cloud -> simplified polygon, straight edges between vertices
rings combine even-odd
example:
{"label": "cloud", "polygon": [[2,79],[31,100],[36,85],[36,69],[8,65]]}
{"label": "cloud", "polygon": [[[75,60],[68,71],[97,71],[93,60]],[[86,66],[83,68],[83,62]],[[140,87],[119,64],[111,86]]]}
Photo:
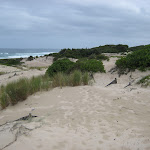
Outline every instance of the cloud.
{"label": "cloud", "polygon": [[[150,2],[147,0],[142,1],[138,0],[73,0],[33,0],[28,0],[24,1],[16,0],[1,0],[0,9],[0,36],[1,40],[4,36],[9,41],[10,38],[20,39],[23,35],[25,41],[35,39],[40,41],[49,41],[46,38],[51,40],[54,45],[55,43],[58,48],[56,40],[59,39],[60,47],[68,44],[77,45],[77,47],[85,43],[90,46],[93,45],[90,43],[97,43],[92,41],[96,41],[107,44],[112,42],[116,43],[123,42],[123,43],[127,42],[128,45],[132,39],[134,45],[138,41],[147,42],[147,38],[150,38],[149,28],[150,22],[150,12],[149,8]],[[47,42],[47,47],[50,44]],[[91,42],[88,42],[89,39]]]}
{"label": "cloud", "polygon": [[5,4],[0,6],[0,27],[3,29],[8,30],[23,31],[35,29],[33,28],[39,24],[42,25],[46,23],[48,23],[51,21],[46,18],[38,16],[31,14],[25,9],[24,8],[22,9],[9,4]]}

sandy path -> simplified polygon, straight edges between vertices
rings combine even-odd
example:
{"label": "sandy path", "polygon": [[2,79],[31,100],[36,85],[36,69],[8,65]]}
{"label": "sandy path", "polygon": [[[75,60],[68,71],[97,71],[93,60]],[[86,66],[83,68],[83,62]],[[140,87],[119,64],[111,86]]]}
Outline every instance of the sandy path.
{"label": "sandy path", "polygon": [[[17,150],[15,149],[30,150],[150,150],[150,105],[149,101],[150,99],[149,88],[145,89],[133,84],[133,85],[125,89],[124,86],[128,84],[130,73],[129,75],[118,78],[117,74],[106,73],[108,74],[95,74],[95,78],[96,82],[91,86],[67,87],[61,88],[56,88],[48,92],[38,93],[29,97],[26,101],[17,104],[17,105],[8,107],[7,109],[0,112],[0,124],[4,123],[7,121],[14,120],[31,113],[38,116],[30,121],[23,121],[10,123],[0,127],[1,134],[0,135],[0,149],[4,147],[9,143],[14,142],[4,149],[9,150]],[[132,77],[137,79],[150,72],[140,73],[138,72],[132,73]],[[118,80],[118,84],[105,87],[105,85],[114,79],[116,76]],[[110,62],[105,62],[106,65],[111,66]],[[14,141],[16,134],[18,140]]]}

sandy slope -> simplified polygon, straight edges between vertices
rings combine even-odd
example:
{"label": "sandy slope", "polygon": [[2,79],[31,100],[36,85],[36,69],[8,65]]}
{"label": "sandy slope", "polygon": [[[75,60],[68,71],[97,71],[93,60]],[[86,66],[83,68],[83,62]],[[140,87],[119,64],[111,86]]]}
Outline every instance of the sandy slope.
{"label": "sandy slope", "polygon": [[[108,72],[105,74],[95,74],[95,82],[90,86],[68,87],[61,88],[56,88],[48,92],[38,93],[29,97],[26,101],[19,103],[15,106],[11,106],[0,112],[0,125],[8,121],[14,120],[27,115],[31,112],[39,117],[26,121],[17,121],[8,123],[3,126],[0,126],[0,149],[13,150],[19,149],[24,150],[28,149],[29,150],[150,150],[150,93],[149,95],[150,88],[141,88],[134,83],[143,76],[150,74],[150,72],[146,72],[142,73],[137,71],[120,77],[115,73],[112,74]],[[116,58],[111,58],[110,62],[104,61],[106,70],[109,71],[114,65]],[[116,77],[119,83],[106,87],[104,86],[106,85]],[[131,80],[135,80],[131,86],[124,88]]]}
{"label": "sandy slope", "polygon": [[[53,57],[50,56],[46,57],[41,57],[37,58],[32,61],[26,61],[26,58],[23,59],[22,62],[25,62],[17,68],[16,67],[12,67],[8,66],[0,65],[0,72],[5,72],[6,74],[0,76],[0,85],[4,84],[4,85],[8,83],[9,82],[16,80],[23,77],[31,78],[32,76],[36,76],[45,74],[45,72],[48,66],[50,66],[53,62]],[[32,69],[29,68],[32,67],[36,67]],[[41,67],[41,68],[39,71],[38,68]],[[35,68],[38,67],[37,69]]]}

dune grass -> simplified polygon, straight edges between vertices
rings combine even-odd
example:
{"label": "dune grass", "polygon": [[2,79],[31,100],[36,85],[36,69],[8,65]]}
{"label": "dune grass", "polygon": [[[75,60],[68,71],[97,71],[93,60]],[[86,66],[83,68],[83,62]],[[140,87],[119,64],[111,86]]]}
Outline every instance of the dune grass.
{"label": "dune grass", "polygon": [[14,105],[18,103],[20,101],[24,101],[29,96],[39,91],[46,91],[53,88],[58,87],[71,86],[88,85],[89,81],[89,74],[85,72],[86,73],[83,73],[77,70],[76,70],[70,74],[66,74],[59,72],[54,76],[50,78],[50,77],[45,75],[43,76],[32,77],[31,79],[23,78],[13,82],[9,83],[5,86],[1,86],[0,91],[0,104],[3,109],[7,107],[9,104]]}
{"label": "dune grass", "polygon": [[6,72],[0,72],[0,75],[2,75],[6,74]]}

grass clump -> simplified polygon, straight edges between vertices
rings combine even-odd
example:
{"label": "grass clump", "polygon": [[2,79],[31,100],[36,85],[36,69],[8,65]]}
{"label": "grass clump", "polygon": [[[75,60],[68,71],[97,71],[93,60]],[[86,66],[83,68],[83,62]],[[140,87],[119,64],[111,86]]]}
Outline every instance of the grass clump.
{"label": "grass clump", "polygon": [[71,77],[70,77],[72,81],[72,86],[77,86],[81,85],[82,81],[82,75],[81,71],[77,70],[75,70],[71,75]]}
{"label": "grass clump", "polygon": [[9,104],[9,99],[7,93],[6,94],[5,89],[2,85],[0,93],[0,104],[3,109],[7,107]]}
{"label": "grass clump", "polygon": [[23,78],[13,82],[9,83],[5,86],[1,86],[0,91],[0,103],[2,108],[4,108],[8,106],[9,104],[14,105],[18,103],[20,101],[24,101],[28,96],[33,94],[39,91],[48,90],[50,87],[51,89],[51,82],[49,77],[43,76],[38,76],[36,77],[32,77],[31,79]]}
{"label": "grass clump", "polygon": [[90,80],[88,72],[82,73],[82,72],[78,70],[74,70],[72,73],[68,74],[62,73],[64,72],[58,72],[57,75],[56,73],[52,79],[52,86],[55,87],[71,86],[87,85],[88,85],[89,80]]}
{"label": "grass clump", "polygon": [[0,75],[2,75],[6,74],[6,72],[0,72]]}
{"label": "grass clump", "polygon": [[33,70],[36,69],[40,71],[47,68],[48,67],[30,67],[28,68]]}
{"label": "grass clump", "polygon": [[33,94],[39,91],[43,91],[48,90],[51,88],[67,86],[71,86],[86,85],[88,84],[90,77],[89,79],[89,75],[87,72],[83,73],[80,71],[76,70],[69,74],[67,74],[60,72],[56,73],[53,77],[50,78],[49,76],[42,76],[32,77],[31,79],[23,78],[13,82],[9,83],[5,86],[1,86],[0,91],[0,104],[2,108],[6,108],[9,104],[14,105],[18,103],[20,101],[26,100],[28,96]]}
{"label": "grass clump", "polygon": [[55,74],[52,79],[52,86],[54,87],[58,87],[69,86],[69,82],[70,78],[69,75],[63,73],[63,72],[59,72]]}
{"label": "grass clump", "polygon": [[7,90],[5,90],[9,98],[10,103],[13,105],[17,103],[18,101],[22,101],[26,99],[28,95],[28,87],[29,83],[27,79],[24,78],[19,80],[16,82],[12,82],[7,84],[6,89]]}
{"label": "grass clump", "polygon": [[141,84],[142,87],[146,87],[150,86],[150,75],[143,77],[142,79],[137,82],[137,84]]}
{"label": "grass clump", "polygon": [[82,76],[82,79],[83,85],[88,85],[90,78],[88,72],[84,72]]}

